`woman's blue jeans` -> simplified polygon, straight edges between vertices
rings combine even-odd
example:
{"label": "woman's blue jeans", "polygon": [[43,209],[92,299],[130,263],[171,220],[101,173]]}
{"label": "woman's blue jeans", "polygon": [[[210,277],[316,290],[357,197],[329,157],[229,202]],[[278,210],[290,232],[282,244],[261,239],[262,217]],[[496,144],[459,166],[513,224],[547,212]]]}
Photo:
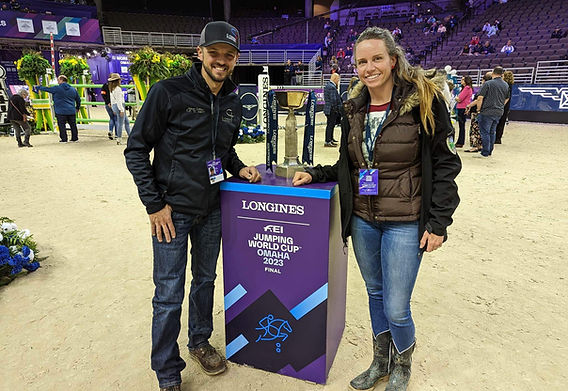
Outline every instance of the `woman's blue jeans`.
{"label": "woman's blue jeans", "polygon": [[177,237],[168,244],[164,239],[161,243],[153,236],[154,271],[153,276],[155,291],[153,302],[151,367],[156,372],[160,387],[164,388],[181,383],[181,372],[186,365],[180,354],[177,341],[181,326],[180,319],[184,294],[188,249],[188,236],[191,241],[191,268],[192,278],[189,296],[189,314],[188,347],[193,348],[209,340],[213,329],[212,315],[215,274],[220,248],[221,234],[221,223],[220,210],[218,209],[205,216],[189,215],[172,212],[172,218]]}
{"label": "woman's blue jeans", "polygon": [[112,104],[112,109],[116,116],[118,124],[117,123],[116,132],[116,136],[119,138],[123,137],[122,136],[122,129],[125,125],[125,129],[128,136],[130,133],[130,126],[126,110],[121,117],[119,109],[117,105],[118,104]]}
{"label": "woman's blue jeans", "polygon": [[115,136],[116,134],[117,122],[116,115],[113,111],[113,110],[109,105],[105,104],[105,108],[109,117],[109,133],[113,134],[113,129],[115,132]]}
{"label": "woman's blue jeans", "polygon": [[354,251],[368,293],[371,322],[374,335],[378,335],[390,329],[395,346],[400,353],[405,352],[415,341],[415,328],[410,309],[410,301],[421,261],[422,253],[419,247],[419,221],[409,222],[370,222],[354,215],[352,219],[351,233]]}

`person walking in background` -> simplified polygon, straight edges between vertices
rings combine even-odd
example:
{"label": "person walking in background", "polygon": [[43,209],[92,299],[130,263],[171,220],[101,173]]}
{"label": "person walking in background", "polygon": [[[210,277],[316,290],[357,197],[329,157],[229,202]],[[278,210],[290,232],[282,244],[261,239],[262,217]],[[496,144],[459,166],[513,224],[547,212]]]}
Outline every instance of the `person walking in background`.
{"label": "person walking in background", "polygon": [[[466,106],[465,113],[466,115],[470,115],[470,130],[469,134],[470,144],[470,148],[463,151],[469,153],[480,152],[482,149],[482,143],[478,120],[477,101],[477,96],[475,96],[473,101],[468,105]],[[492,79],[492,72],[487,72],[482,79],[482,84]]]}
{"label": "person walking in background", "polygon": [[334,127],[341,122],[341,111],[342,101],[338,91],[340,76],[338,73],[333,73],[324,88],[324,113],[327,117],[327,121],[325,135],[325,142],[324,147],[337,147],[337,141],[333,137]]}
{"label": "person walking in background", "polygon": [[482,141],[482,147],[481,156],[486,157],[491,156],[494,147],[496,134],[496,126],[504,112],[504,107],[509,99],[509,86],[502,78],[504,71],[502,67],[496,66],[493,70],[492,75],[492,79],[484,83],[477,95],[477,108],[479,112],[478,119]]}
{"label": "person walking in background", "polygon": [[[200,63],[195,63],[184,75],[160,81],[153,85],[135,123],[125,151],[126,164],[138,188],[139,196],[149,215],[152,235],[155,291],[153,301],[151,367],[156,373],[161,391],[181,391],[181,372],[186,365],[180,354],[178,343],[187,269],[191,270],[192,281],[188,298],[189,306],[188,339],[189,356],[209,375],[216,375],[226,371],[226,361],[209,342],[213,329],[213,302],[217,260],[219,255],[221,238],[220,185],[226,171],[252,183],[260,180],[260,174],[254,166],[246,167],[239,158],[234,148],[238,138],[241,119],[241,103],[234,91],[237,87],[230,79],[239,55],[239,32],[234,26],[221,21],[208,23],[201,32],[197,53]],[[188,237],[191,242],[191,264],[188,265]],[[149,156],[153,149],[153,161]]]}
{"label": "person walking in background", "polygon": [[60,138],[60,142],[65,143],[68,141],[67,133],[65,128],[66,124],[69,124],[71,131],[71,142],[78,142],[78,133],[76,121],[76,114],[79,110],[81,105],[81,101],[78,93],[75,88],[69,85],[67,77],[64,75],[60,75],[57,79],[58,85],[53,87],[35,86],[34,90],[44,91],[52,94],[53,100],[53,105],[59,130]]}
{"label": "person walking in background", "polygon": [[110,73],[108,80],[112,110],[115,115],[117,120],[116,133],[116,141],[117,145],[121,144],[123,125],[125,128],[127,135],[130,135],[130,126],[128,116],[126,113],[126,109],[124,97],[124,93],[120,84],[120,75],[116,73]]}
{"label": "person walking in background", "polygon": [[502,137],[504,132],[504,128],[506,123],[510,108],[512,94],[512,90],[514,82],[514,77],[513,72],[509,71],[505,71],[503,75],[503,80],[508,84],[509,88],[509,98],[506,103],[504,107],[504,112],[499,121],[496,128],[495,144],[502,144]]}
{"label": "person walking in background", "polygon": [[[33,147],[29,142],[31,134],[31,128],[26,118],[31,114],[27,111],[25,100],[29,95],[27,90],[21,88],[18,93],[10,97],[7,114],[7,118],[11,123],[13,127],[18,146],[19,147]],[[21,134],[23,131],[25,135],[22,143]]]}
{"label": "person walking in background", "polygon": [[457,115],[459,127],[459,133],[458,138],[456,143],[456,147],[459,148],[463,147],[465,140],[465,128],[466,118],[465,111],[468,104],[471,103],[471,99],[473,94],[472,80],[470,76],[464,76],[461,80],[462,89],[456,99],[457,103]]}
{"label": "person walking in background", "polygon": [[372,390],[380,379],[389,376],[387,391],[403,391],[407,389],[411,372],[412,355],[415,347],[415,328],[410,309],[410,301],[423,253],[437,250],[447,238],[447,228],[452,222],[452,215],[459,203],[455,179],[462,166],[453,143],[454,132],[440,86],[446,83],[445,74],[434,81],[427,78],[424,71],[409,64],[401,47],[397,45],[389,30],[373,27],[364,31],[357,40],[354,52],[360,82],[355,89],[359,93],[343,105],[347,119],[343,121],[339,161],[333,165],[319,166],[295,173],[293,186],[316,182],[339,181],[343,242],[352,235],[354,253],[367,289],[373,337],[373,360],[369,368],[351,381],[349,386],[351,390]]}
{"label": "person walking in background", "polygon": [[118,122],[117,118],[112,109],[110,93],[108,82],[103,84],[101,90],[101,94],[103,98],[105,104],[105,108],[109,117],[109,125],[108,138],[113,141],[113,135],[117,137],[116,130]]}

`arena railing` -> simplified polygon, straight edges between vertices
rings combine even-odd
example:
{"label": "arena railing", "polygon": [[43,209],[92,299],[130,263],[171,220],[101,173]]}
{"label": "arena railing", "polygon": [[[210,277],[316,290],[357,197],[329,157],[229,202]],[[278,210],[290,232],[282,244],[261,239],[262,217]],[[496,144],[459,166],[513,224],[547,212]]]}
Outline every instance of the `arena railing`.
{"label": "arena railing", "polygon": [[[512,71],[515,79],[515,84],[533,84],[535,75],[535,67],[517,67],[515,68],[508,68],[506,69]],[[492,71],[492,68],[484,68],[480,69],[478,68],[476,69],[456,70],[458,76],[471,76],[474,86],[480,86],[482,78],[485,73]]]}
{"label": "arena railing", "polygon": [[556,61],[538,61],[537,66],[535,78],[535,84],[568,84],[568,60],[558,60]]}
{"label": "arena railing", "polygon": [[131,31],[124,31],[119,27],[102,26],[104,43],[108,45],[133,46],[144,46],[148,45],[152,46],[171,47],[197,47],[200,36],[199,34],[189,34],[167,33],[153,32]]}
{"label": "arena railing", "polygon": [[282,64],[289,60],[295,63],[301,61],[306,64],[310,63],[313,57],[319,55],[319,50],[245,50],[240,53],[238,64],[242,65],[246,64],[250,65],[255,64],[263,65],[270,64]]}

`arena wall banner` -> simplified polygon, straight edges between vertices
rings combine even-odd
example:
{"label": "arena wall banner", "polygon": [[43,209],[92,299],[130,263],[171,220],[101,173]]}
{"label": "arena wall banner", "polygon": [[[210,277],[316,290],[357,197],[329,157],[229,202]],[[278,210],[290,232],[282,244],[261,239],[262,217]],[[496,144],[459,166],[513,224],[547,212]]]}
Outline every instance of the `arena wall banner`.
{"label": "arena wall banner", "polygon": [[226,356],[228,360],[261,369],[318,383],[325,383],[344,329],[347,262],[347,248],[343,248],[337,183],[312,184],[294,188],[286,178],[276,177],[262,165],[258,167],[262,177],[261,183],[251,184],[235,177],[221,183],[221,198],[226,337]]}
{"label": "arena wall banner", "polygon": [[0,37],[7,38],[44,40],[49,41],[51,32],[55,41],[93,43],[101,44],[103,43],[98,19],[92,19],[76,17],[69,17],[57,15],[52,15],[7,11],[3,11],[0,15]]}
{"label": "arena wall banner", "polygon": [[535,84],[531,85],[514,85],[512,93],[509,119],[516,120],[536,122],[559,123],[568,123],[568,85],[558,85]]}

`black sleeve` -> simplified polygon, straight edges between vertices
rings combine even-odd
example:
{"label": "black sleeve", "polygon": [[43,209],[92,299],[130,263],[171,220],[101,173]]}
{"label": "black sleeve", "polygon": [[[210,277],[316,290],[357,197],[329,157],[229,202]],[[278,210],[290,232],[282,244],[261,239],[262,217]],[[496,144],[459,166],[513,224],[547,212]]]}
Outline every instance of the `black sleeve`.
{"label": "black sleeve", "polygon": [[80,109],[81,105],[81,99],[77,91],[78,90],[75,90],[75,94],[76,110],[78,111]]}
{"label": "black sleeve", "polygon": [[455,132],[450,120],[449,115],[443,102],[436,98],[434,101],[432,109],[435,114],[435,119],[436,127],[434,135],[431,139],[432,161],[432,192],[430,212],[427,218],[426,225],[430,232],[440,236],[446,236],[446,228],[453,223],[452,216],[459,203],[458,189],[455,179],[461,170],[461,161],[453,145],[453,140]]}
{"label": "black sleeve", "polygon": [[224,163],[224,165],[229,173],[230,173],[234,176],[238,177],[239,171],[246,166],[240,159],[237,154],[234,147],[238,141],[240,125],[242,117],[242,108],[239,102],[236,109],[237,113],[236,114],[238,118],[238,126],[234,129],[231,145]]}
{"label": "black sleeve", "polygon": [[151,150],[157,145],[165,132],[170,108],[169,97],[166,90],[158,83],[151,88],[147,97],[137,117],[131,133],[128,138],[127,147],[124,152],[126,160],[126,164],[133,177],[134,181],[138,188],[139,197],[146,208],[148,214],[154,213],[162,209],[166,204],[159,189],[154,177],[149,155]]}

